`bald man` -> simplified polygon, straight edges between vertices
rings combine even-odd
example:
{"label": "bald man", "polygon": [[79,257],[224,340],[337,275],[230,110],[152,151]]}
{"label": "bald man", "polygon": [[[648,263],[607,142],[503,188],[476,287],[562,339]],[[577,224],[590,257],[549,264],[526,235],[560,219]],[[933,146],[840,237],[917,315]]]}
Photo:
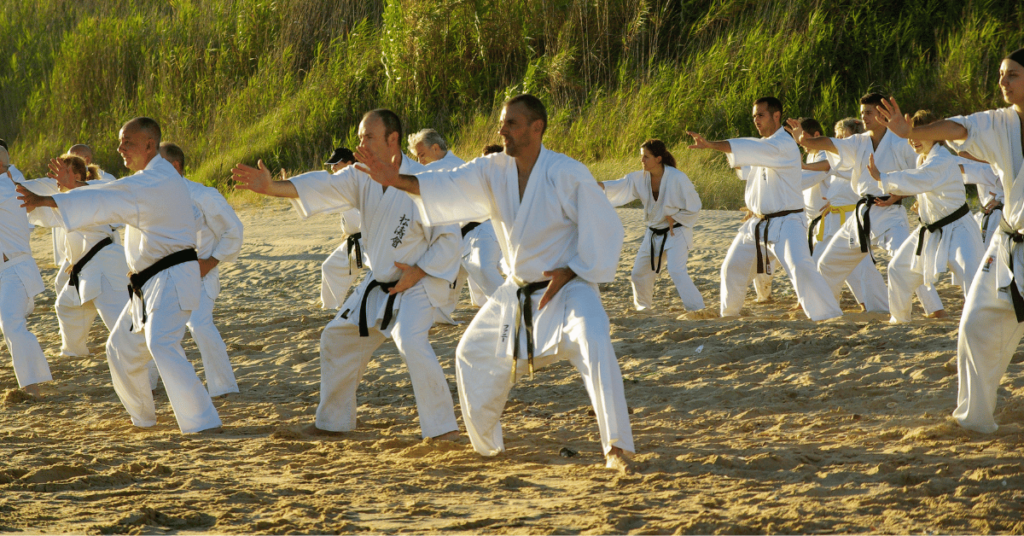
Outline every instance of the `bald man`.
{"label": "bald man", "polygon": [[[200,305],[201,280],[197,252],[197,223],[187,186],[174,167],[158,154],[161,135],[159,123],[147,117],[139,117],[126,122],[119,132],[119,151],[127,168],[136,174],[118,181],[56,194],[51,197],[38,196],[22,186],[17,187],[24,207],[30,210],[43,206],[59,209],[66,228],[71,230],[90,225],[117,223],[126,223],[125,252],[130,274],[130,299],[110,335],[106,348],[114,388],[136,427],[151,427],[157,422],[147,363],[154,360],[162,378],[181,433],[192,433],[219,428],[221,423],[211,399],[184,353],[180,343],[191,312]],[[58,165],[56,172],[58,181],[67,180],[68,168]]]}

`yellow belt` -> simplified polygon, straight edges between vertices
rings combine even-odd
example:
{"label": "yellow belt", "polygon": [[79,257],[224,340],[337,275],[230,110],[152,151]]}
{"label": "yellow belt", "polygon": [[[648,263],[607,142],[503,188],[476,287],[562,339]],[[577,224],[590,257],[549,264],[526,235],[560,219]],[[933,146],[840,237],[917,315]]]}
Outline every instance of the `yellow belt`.
{"label": "yellow belt", "polygon": [[[847,214],[855,211],[857,204],[848,204],[850,205],[831,206],[828,212],[840,215],[841,225],[845,224]],[[818,242],[823,242],[824,239],[825,223],[823,220],[819,227],[817,238]]]}

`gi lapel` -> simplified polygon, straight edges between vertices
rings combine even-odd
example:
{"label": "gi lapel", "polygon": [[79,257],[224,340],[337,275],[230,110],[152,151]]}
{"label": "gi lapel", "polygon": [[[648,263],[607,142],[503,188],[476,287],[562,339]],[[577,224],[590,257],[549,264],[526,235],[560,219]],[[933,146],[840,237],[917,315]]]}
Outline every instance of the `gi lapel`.
{"label": "gi lapel", "polygon": [[[546,179],[546,170],[549,151],[542,146],[539,156],[531,171],[521,202],[512,204],[517,209],[510,234],[509,243],[511,262],[517,257],[519,248],[522,243],[525,229],[529,225],[531,209],[538,204],[533,200],[543,188],[539,183]],[[513,199],[518,200],[518,179],[516,165],[511,166],[513,180],[509,181],[513,194]],[[538,214],[536,218],[545,218],[544,214]]]}

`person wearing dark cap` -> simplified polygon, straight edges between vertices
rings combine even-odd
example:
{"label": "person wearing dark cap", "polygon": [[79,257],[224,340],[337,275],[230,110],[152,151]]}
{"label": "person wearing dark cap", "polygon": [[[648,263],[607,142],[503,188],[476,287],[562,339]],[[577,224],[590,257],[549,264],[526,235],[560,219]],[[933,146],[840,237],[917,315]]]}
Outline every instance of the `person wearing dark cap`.
{"label": "person wearing dark cap", "polygon": [[894,98],[884,101],[880,111],[890,130],[900,137],[917,140],[948,141],[957,151],[964,151],[993,165],[1003,180],[1005,204],[998,231],[985,252],[965,301],[958,334],[958,386],[957,406],[952,415],[963,428],[989,434],[998,428],[994,416],[999,385],[1024,333],[1024,221],[1024,150],[1022,146],[1024,115],[1024,49],[1018,49],[1001,61],[998,82],[1003,98],[1009,107],[949,118],[926,125],[912,125]]}
{"label": "person wearing dark cap", "polygon": [[[360,229],[361,222],[360,211],[354,208],[341,212],[340,225],[345,239],[328,257],[322,265],[321,301],[323,309],[337,309],[341,307],[352,285],[367,264]],[[332,174],[337,174],[356,161],[351,149],[339,147],[324,164],[329,168]]]}

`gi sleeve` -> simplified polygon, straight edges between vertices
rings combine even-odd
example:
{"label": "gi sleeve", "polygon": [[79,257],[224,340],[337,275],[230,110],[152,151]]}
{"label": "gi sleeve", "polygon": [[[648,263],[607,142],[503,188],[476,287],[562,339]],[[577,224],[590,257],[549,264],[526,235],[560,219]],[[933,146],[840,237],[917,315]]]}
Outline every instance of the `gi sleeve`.
{"label": "gi sleeve", "polygon": [[561,187],[559,191],[560,201],[564,212],[568,218],[576,224],[578,235],[576,254],[569,260],[568,266],[582,279],[592,283],[603,283],[613,281],[623,245],[624,231],[620,218],[585,166],[579,164],[565,171],[556,179]]}
{"label": "gi sleeve", "polygon": [[301,219],[305,219],[316,214],[353,209],[360,209],[360,179],[359,175],[364,174],[353,166],[348,166],[337,174],[333,175],[326,171],[315,171],[302,174],[289,179],[297,190],[299,197],[289,199]]}
{"label": "gi sleeve", "polygon": [[215,191],[207,191],[195,200],[197,205],[204,216],[207,224],[218,240],[211,256],[221,262],[234,262],[239,255],[243,242],[243,225],[234,210],[222,195]]}
{"label": "gi sleeve", "polygon": [[770,139],[746,138],[729,139],[731,153],[727,153],[727,159],[730,167],[764,167],[771,168],[786,167],[791,164],[793,156],[791,151]]}
{"label": "gi sleeve", "polygon": [[122,223],[135,227],[139,226],[139,206],[133,186],[141,179],[130,177],[119,181],[76,188],[67,192],[55,194],[51,197],[58,206],[58,210],[63,220],[65,229],[72,230],[94,225]]}
{"label": "gi sleeve", "polygon": [[476,158],[468,163],[452,170],[434,170],[422,172],[416,175],[419,182],[420,196],[410,195],[418,207],[421,216],[426,224],[433,226],[473,221],[482,221],[491,218],[492,205],[491,200],[493,196],[487,177],[488,173],[503,172],[495,162],[497,157]]}
{"label": "gi sleeve", "polygon": [[892,172],[882,174],[881,187],[885,193],[907,196],[923,194],[934,190],[942,177],[945,166],[929,161],[919,168]]}
{"label": "gi sleeve", "polygon": [[450,283],[455,281],[460,268],[462,236],[459,226],[452,224],[435,226],[424,226],[423,230],[429,243],[428,247],[416,264],[420,268],[429,275]]}
{"label": "gi sleeve", "polygon": [[[616,207],[624,205],[639,198],[636,183],[636,178],[637,172],[627,174],[627,175],[620,179],[603,182],[604,192],[612,206]],[[644,172],[638,172],[642,178]]]}
{"label": "gi sleeve", "polygon": [[858,157],[862,149],[860,136],[851,136],[843,139],[837,138],[830,138],[836,150],[835,154],[826,150],[825,155],[832,170],[832,173],[847,180],[852,176],[851,172],[859,160]]}
{"label": "gi sleeve", "polygon": [[[1001,147],[1003,137],[990,135],[995,129],[995,110],[990,110],[972,114],[968,116],[960,116],[950,117],[949,120],[958,123],[968,131],[968,137],[964,140],[948,140],[950,145],[957,151],[965,151],[977,158],[989,162],[1000,162],[1006,148]],[[1020,150],[1020,147],[1011,149]]]}

